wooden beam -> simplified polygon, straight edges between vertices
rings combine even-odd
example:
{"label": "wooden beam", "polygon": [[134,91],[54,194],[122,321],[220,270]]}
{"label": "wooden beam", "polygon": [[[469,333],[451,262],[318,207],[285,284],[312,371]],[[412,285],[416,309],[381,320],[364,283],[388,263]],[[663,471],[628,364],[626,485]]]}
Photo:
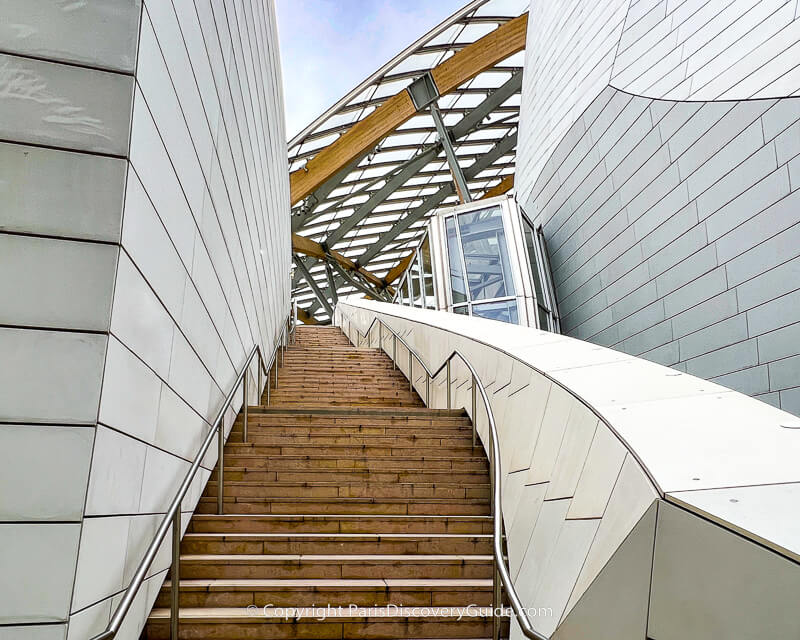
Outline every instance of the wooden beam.
{"label": "wooden beam", "polygon": [[509,57],[525,48],[528,14],[524,14],[504,24],[468,46],[462,49],[430,71],[441,96],[447,95],[464,83]]}
{"label": "wooden beam", "polygon": [[[330,250],[330,257],[334,259],[343,269],[355,272],[362,276],[368,282],[379,290],[386,289],[392,296],[394,293],[394,289],[388,286],[387,282],[376,276],[365,268],[359,266],[354,262],[339,252],[334,250]],[[309,238],[296,234],[292,234],[292,248],[293,252],[310,256],[323,261],[328,260],[328,256],[321,245]]]}
{"label": "wooden beam", "polygon": [[480,199],[486,199],[502,195],[506,193],[512,189],[514,185],[514,175],[511,174],[504,177],[499,184],[489,189]]}
{"label": "wooden beam", "polygon": [[[383,103],[368,116],[354,125],[331,144],[323,149],[307,162],[306,166],[290,173],[291,201],[292,206],[303,199],[358,156],[369,151],[386,136],[415,115],[416,109],[407,90],[403,89]],[[433,69],[431,73],[440,95],[446,95],[464,83],[510,56],[524,49],[528,17],[526,13],[502,25],[490,33],[462,49]]]}
{"label": "wooden beam", "polygon": [[318,320],[302,308],[298,307],[297,310],[297,318],[305,324],[312,325],[319,324]]}
{"label": "wooden beam", "polygon": [[394,267],[388,272],[385,278],[387,283],[392,283],[398,279],[408,268],[411,262],[415,256],[415,252],[412,252],[404,258]]}

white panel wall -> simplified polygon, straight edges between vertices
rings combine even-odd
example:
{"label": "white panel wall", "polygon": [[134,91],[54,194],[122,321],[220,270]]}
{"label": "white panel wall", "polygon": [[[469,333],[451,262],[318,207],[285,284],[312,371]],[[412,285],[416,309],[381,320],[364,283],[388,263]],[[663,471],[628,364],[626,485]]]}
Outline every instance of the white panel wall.
{"label": "white panel wall", "polygon": [[631,4],[620,40],[611,80],[613,86],[635,94],[677,100],[747,99],[796,95],[800,86],[800,69],[797,64],[800,53],[800,14],[796,0],[713,0],[709,2],[698,0],[639,0]]}
{"label": "white panel wall", "polygon": [[[564,122],[563,128],[536,131],[536,111],[546,94],[544,87],[529,84],[529,70],[541,67],[540,55],[528,48],[521,132],[516,178],[520,205],[544,226],[565,333],[675,367],[757,397],[800,415],[800,304],[797,191],[800,186],[800,99],[789,97],[800,91],[796,51],[800,44],[797,1],[753,2],[749,0],[722,2],[637,0],[626,7],[625,24],[618,36],[612,72],[605,84],[556,108],[553,118]],[[599,27],[593,22],[579,26],[583,38],[595,36]],[[583,74],[597,67],[589,63]]]}
{"label": "white panel wall", "polygon": [[[288,312],[289,198],[276,27],[272,3],[199,0],[116,0],[99,3],[38,3],[6,2],[0,33],[0,138],[0,293],[8,303],[0,310],[0,445],[2,494],[12,496],[0,506],[0,556],[4,577],[0,590],[0,637],[19,637],[21,623],[30,637],[85,639],[104,628],[201,441],[254,343],[269,356]],[[120,636],[135,639],[165,575],[169,556],[161,552]],[[209,455],[183,507],[185,522],[199,499],[216,457]],[[243,398],[238,397],[227,417],[227,429]],[[21,478],[32,491],[16,496]]]}
{"label": "white panel wall", "polygon": [[[620,352],[559,335],[493,321],[351,298],[337,304],[336,321],[355,344],[367,345],[366,333],[371,324],[370,344],[377,347],[378,329],[372,322],[378,318],[405,340],[432,372],[455,350],[469,359],[485,389],[497,428],[500,453],[500,484],[511,579],[535,629],[558,640],[593,638],[612,640],[706,640],[711,637],[795,638],[800,628],[794,597],[800,580],[800,549],[795,506],[800,490],[796,460],[800,450],[800,419],[713,383]],[[469,370],[456,358],[451,363],[453,405],[472,413]],[[430,407],[447,407],[444,372],[431,383]],[[488,448],[488,420],[480,398],[475,423],[484,448]],[[412,378],[419,393],[425,398],[425,376],[417,364]],[[398,366],[404,373],[408,366],[407,350],[400,344],[397,351]],[[393,355],[391,332],[384,327],[384,351]],[[511,625],[511,639],[523,638],[517,624]]]}
{"label": "white panel wall", "polygon": [[517,145],[516,190],[521,198],[527,198],[537,175],[548,160],[554,148],[610,79],[617,45],[625,18],[628,0],[610,0],[603,2],[588,0],[533,0],[530,5],[523,82],[523,98],[521,103],[519,140]]}

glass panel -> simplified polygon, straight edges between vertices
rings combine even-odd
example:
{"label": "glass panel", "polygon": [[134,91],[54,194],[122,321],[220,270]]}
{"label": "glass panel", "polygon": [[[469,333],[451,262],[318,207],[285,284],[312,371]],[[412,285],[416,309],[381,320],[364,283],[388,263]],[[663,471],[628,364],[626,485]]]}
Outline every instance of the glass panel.
{"label": "glass panel", "polygon": [[471,300],[479,300],[510,296],[515,293],[509,262],[507,245],[504,233],[500,206],[489,209],[460,214],[458,217]]}
{"label": "glass panel", "polygon": [[532,277],[534,284],[536,299],[539,304],[546,304],[543,295],[541,277],[536,251],[536,244],[535,231],[525,217],[521,217],[526,246],[530,264]]}
{"label": "glass panel", "polygon": [[452,299],[454,304],[467,301],[460,251],[457,238],[454,217],[446,218],[446,230],[448,250],[448,258],[450,273],[450,278],[452,293]]}
{"label": "glass panel", "polygon": [[412,284],[413,298],[413,302],[414,306],[422,307],[423,305],[421,286],[421,271],[418,254],[412,262],[410,269],[410,275]]}
{"label": "glass panel", "polygon": [[464,306],[454,307],[452,311],[456,314],[463,315],[469,315],[468,310],[468,308],[465,304]]}
{"label": "glass panel", "polygon": [[420,257],[422,261],[422,270],[424,282],[425,305],[427,308],[434,309],[436,304],[435,299],[434,285],[429,238],[426,236],[425,240],[420,248]]}
{"label": "glass panel", "polygon": [[541,306],[537,304],[537,309],[539,321],[539,329],[548,331],[552,331],[552,327],[550,325],[550,315],[548,311]]}
{"label": "glass panel", "polygon": [[497,302],[478,304],[472,305],[472,315],[479,317],[491,319],[514,324],[518,324],[518,317],[516,301],[504,301],[502,302]]}

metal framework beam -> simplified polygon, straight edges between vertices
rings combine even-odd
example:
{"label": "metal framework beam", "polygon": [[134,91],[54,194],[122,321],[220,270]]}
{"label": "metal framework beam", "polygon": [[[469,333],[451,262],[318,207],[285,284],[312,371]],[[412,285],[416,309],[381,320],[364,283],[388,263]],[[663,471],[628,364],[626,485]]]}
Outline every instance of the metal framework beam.
{"label": "metal framework beam", "polygon": [[[443,200],[455,191],[451,183],[447,183],[434,194],[428,196],[422,204],[397,222],[390,231],[381,234],[381,238],[358,257],[365,265],[396,237],[405,231],[413,224],[424,217],[430,211],[439,205]],[[488,152],[479,160],[465,169],[465,176],[469,179],[473,178],[490,166],[497,159],[514,149],[517,139],[516,131],[502,139]]]}
{"label": "metal framework beam", "polygon": [[[315,190],[359,156],[369,151],[382,139],[416,114],[417,110],[409,92],[403,89],[376,108],[371,114],[351,127],[334,142],[323,149],[307,162],[306,166],[290,173],[291,205],[295,204]],[[512,55],[524,49],[526,36],[528,15],[526,13],[509,21],[456,53],[430,71],[439,95],[445,95],[455,90],[460,85]]]}
{"label": "metal framework beam", "polygon": [[[421,169],[438,156],[441,146],[437,143],[422,153],[405,162],[393,176],[388,178],[385,185],[371,194],[369,199],[361,205],[349,216],[343,219],[337,228],[328,235],[326,242],[329,246],[334,246],[350,231],[401,186],[418,173]],[[457,140],[480,128],[482,121],[498,107],[521,89],[522,73],[516,73],[450,129],[450,135]]]}
{"label": "metal framework beam", "polygon": [[304,261],[300,256],[295,255],[293,260],[319,302],[325,309],[331,318],[333,317],[333,310],[327,298],[317,284]]}
{"label": "metal framework beam", "polygon": [[377,291],[358,281],[338,265],[335,266],[341,277],[343,279],[352,286],[363,293],[370,298],[382,301],[386,301],[384,295]]}
{"label": "metal framework beam", "polygon": [[379,278],[367,270],[337,251],[333,250],[326,251],[324,247],[320,244],[307,237],[296,234],[292,234],[292,249],[294,253],[304,254],[325,262],[332,260],[340,266],[349,271],[355,271],[371,284],[380,289],[386,288],[386,284],[383,279]]}
{"label": "metal framework beam", "polygon": [[429,108],[438,133],[439,139],[444,149],[446,157],[453,181],[455,189],[461,203],[467,203],[472,201],[472,200],[467,182],[455,152],[450,136],[450,132],[446,127],[442,116],[437,104],[434,101]]}

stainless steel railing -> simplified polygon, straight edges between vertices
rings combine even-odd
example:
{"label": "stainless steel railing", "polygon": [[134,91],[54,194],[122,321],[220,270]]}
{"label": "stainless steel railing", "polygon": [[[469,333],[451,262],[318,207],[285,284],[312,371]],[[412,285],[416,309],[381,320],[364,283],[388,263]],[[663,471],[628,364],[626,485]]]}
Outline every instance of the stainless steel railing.
{"label": "stainless steel railing", "polygon": [[243,441],[247,442],[248,404],[248,373],[254,358],[258,357],[258,391],[262,386],[262,372],[267,374],[266,388],[268,404],[271,377],[270,373],[274,364],[276,388],[278,384],[278,356],[283,361],[285,347],[294,342],[297,323],[297,305],[295,299],[267,366],[258,344],[254,345],[215,418],[210,429],[162,520],[119,604],[104,631],[92,637],[91,640],[111,640],[115,638],[171,526],[172,528],[172,549],[170,607],[170,640],[178,640],[179,616],[180,548],[181,534],[181,505],[214,438],[218,440],[218,481],[217,510],[220,516],[223,512],[224,486],[224,448],[225,442],[224,417],[241,384],[243,392]]}
{"label": "stainless steel railing", "polygon": [[[395,366],[397,362],[397,346],[398,340],[408,352],[408,375],[410,387],[413,391],[413,359],[425,370],[425,404],[429,406],[430,394],[430,382],[446,369],[447,409],[451,408],[451,361],[455,358],[460,359],[470,372],[472,379],[471,389],[473,447],[477,440],[477,399],[476,392],[480,393],[487,415],[489,440],[487,448],[490,464],[491,500],[491,511],[493,519],[493,621],[493,640],[498,640],[500,629],[498,613],[502,602],[502,590],[505,589],[513,611],[524,635],[531,640],[550,640],[534,629],[513,584],[503,550],[504,528],[502,516],[501,471],[499,436],[487,392],[475,369],[468,359],[456,349],[432,372],[418,353],[396,332],[377,315],[364,333],[355,327],[357,338],[354,344],[359,347],[366,338],[367,346],[371,347],[371,333],[374,326],[378,325],[379,340],[378,347],[383,349],[383,332],[385,328],[392,334],[392,359]],[[347,321],[348,340],[353,327],[349,317],[339,310],[340,317]]]}

